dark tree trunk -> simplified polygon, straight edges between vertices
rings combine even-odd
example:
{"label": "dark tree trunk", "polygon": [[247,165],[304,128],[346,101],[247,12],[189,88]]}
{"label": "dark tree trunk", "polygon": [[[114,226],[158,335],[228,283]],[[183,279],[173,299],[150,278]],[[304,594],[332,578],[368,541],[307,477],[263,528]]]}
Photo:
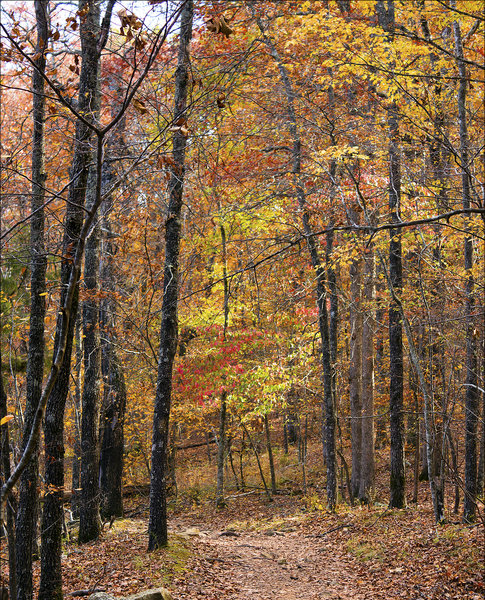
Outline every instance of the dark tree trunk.
{"label": "dark tree trunk", "polygon": [[359,496],[360,500],[364,502],[370,502],[373,496],[375,473],[375,452],[374,415],[374,373],[373,332],[374,324],[372,308],[374,297],[374,271],[375,264],[372,246],[365,259],[364,289],[365,311],[362,333],[362,444],[361,470]]}
{"label": "dark tree trunk", "polygon": [[[363,324],[362,309],[362,259],[359,255],[352,263],[350,267],[350,289],[351,293],[350,318],[350,353],[349,376],[349,389],[351,420],[351,450],[352,460],[351,481],[352,497],[357,498],[359,494],[362,457],[362,328]],[[360,222],[356,213],[352,218],[355,223]]]}
{"label": "dark tree trunk", "polygon": [[[97,298],[99,288],[98,284],[99,262],[99,227],[96,222],[86,243],[84,273],[84,289],[86,297],[83,303],[83,343],[84,365],[84,382],[82,398],[82,408],[81,427],[80,520],[78,542],[81,544],[98,539],[101,531],[101,524],[99,512],[99,497],[98,468],[99,458],[98,447],[99,403],[101,368],[101,355],[99,329],[99,304]],[[96,194],[96,173],[92,168],[88,178],[87,207],[90,211],[94,205]]]}
{"label": "dark tree trunk", "polygon": [[[217,447],[217,473],[216,496],[216,507],[221,508],[225,506],[224,493],[224,465],[227,448],[226,430],[227,410],[227,393],[223,392],[221,396],[221,404],[219,418],[219,433]],[[223,306],[224,317],[223,334],[223,341],[226,342],[229,312],[229,288],[227,276],[226,232],[224,226],[220,225],[222,256],[224,291]],[[220,212],[220,205],[218,201],[218,207]]]}
{"label": "dark tree trunk", "polygon": [[[401,311],[397,298],[400,298],[402,291],[402,249],[400,228],[390,229],[389,258],[389,275],[392,294],[389,310],[390,393],[390,500],[389,507],[400,508],[405,507],[405,481],[403,427],[403,343]],[[401,194],[401,169],[399,147],[399,117],[396,103],[392,102],[388,110],[389,142],[389,206],[392,222],[397,223],[400,219],[399,215]],[[377,12],[380,26],[392,37],[395,25],[394,0],[388,0],[386,9],[384,0],[377,0]]]}
{"label": "dark tree trunk", "polygon": [[[469,522],[474,521],[476,517],[477,473],[477,431],[479,407],[477,345],[473,315],[475,305],[473,267],[473,247],[472,236],[467,232],[464,247],[464,265],[467,272],[467,279],[465,292],[466,298],[465,308],[466,314],[466,370],[465,393],[465,484],[464,507],[464,521]],[[459,23],[454,22],[455,51],[460,80],[458,95],[458,110],[460,141],[460,155],[462,182],[462,200],[464,209],[470,209],[471,200],[469,165],[469,145],[466,115],[466,104],[467,72],[463,57],[463,47]]]}
{"label": "dark tree trunk", "polygon": [[[269,423],[268,415],[266,414],[264,417],[264,421],[266,437],[266,442],[268,454],[269,463],[271,480],[271,486],[272,494],[276,496],[277,490],[276,481],[276,477],[274,461],[271,439]],[[305,441],[306,444],[306,438]]]}
{"label": "dark tree trunk", "polygon": [[[31,294],[29,344],[26,384],[26,403],[22,449],[24,451],[29,439],[42,391],[44,364],[44,325],[46,306],[45,296],[46,286],[46,270],[47,262],[44,241],[44,204],[45,196],[44,187],[47,177],[44,164],[44,132],[45,112],[44,77],[46,62],[45,52],[47,48],[50,21],[48,0],[36,0],[35,5],[37,32],[36,59],[36,68],[33,72],[33,111],[32,192],[30,229],[31,267]],[[16,563],[17,581],[16,600],[33,600],[32,561],[34,541],[37,531],[38,507],[39,450],[37,445],[32,455],[31,460],[20,478],[19,493],[19,503],[16,521]]]}
{"label": "dark tree trunk", "polygon": [[[169,185],[169,205],[165,233],[165,258],[162,312],[158,369],[153,424],[150,500],[149,536],[148,549],[155,550],[168,544],[166,482],[167,455],[172,384],[173,363],[177,346],[177,317],[180,237],[181,233],[181,214],[185,168],[186,136],[180,129],[173,134],[173,158],[174,164]],[[175,100],[174,121],[187,118],[186,111],[190,60],[189,47],[192,36],[193,10],[193,0],[187,0],[182,8],[178,64],[175,77]]]}
{"label": "dark tree trunk", "polygon": [[[62,600],[62,573],[61,568],[64,474],[64,443],[63,438],[65,405],[69,386],[70,366],[75,322],[77,313],[79,288],[77,283],[74,293],[68,323],[65,350],[57,379],[47,401],[44,423],[45,457],[45,484],[47,492],[44,498],[41,531],[41,576],[39,594],[39,600]],[[91,146],[92,130],[79,119],[76,125],[75,146],[71,174],[72,183],[69,189],[63,244],[63,254],[61,270],[61,306],[64,306],[72,270],[74,265],[73,258],[82,227],[89,165],[93,155]],[[78,109],[81,114],[91,116],[97,112],[96,101],[98,80],[99,54],[97,47],[99,26],[99,4],[94,0],[80,0],[80,9],[86,12],[80,26],[82,61],[79,89]],[[54,356],[60,344],[63,315],[61,311],[57,324],[54,345]]]}
{"label": "dark tree trunk", "polygon": [[221,402],[219,418],[219,431],[217,443],[217,475],[216,498],[216,508],[222,508],[225,506],[224,493],[224,462],[226,451],[226,426],[227,410],[226,393],[221,394]]}
{"label": "dark tree trunk", "polygon": [[[101,515],[104,520],[123,516],[123,505],[122,484],[124,453],[124,426],[127,395],[123,365],[117,349],[117,327],[114,294],[116,290],[116,273],[114,263],[114,257],[117,251],[110,215],[113,207],[113,199],[111,195],[105,199],[102,208],[102,243],[100,277],[101,281],[101,288],[105,295],[100,304],[101,366],[103,381],[103,394],[102,413],[100,423],[100,447],[99,478],[101,509]],[[126,121],[124,116],[115,129],[109,143],[103,167],[103,189],[108,189],[112,183],[114,176],[113,160],[115,155],[122,155],[125,145],[123,138]],[[112,118],[121,110],[124,95],[116,76],[109,83],[111,89],[115,89],[115,100],[112,105]]]}
{"label": "dark tree trunk", "polygon": [[124,449],[124,422],[126,406],[126,390],[124,374],[114,346],[111,340],[103,345],[103,375],[105,376],[103,410],[100,435],[101,441],[100,467],[99,476],[101,496],[101,515],[104,520],[123,516],[123,507],[122,484]]}

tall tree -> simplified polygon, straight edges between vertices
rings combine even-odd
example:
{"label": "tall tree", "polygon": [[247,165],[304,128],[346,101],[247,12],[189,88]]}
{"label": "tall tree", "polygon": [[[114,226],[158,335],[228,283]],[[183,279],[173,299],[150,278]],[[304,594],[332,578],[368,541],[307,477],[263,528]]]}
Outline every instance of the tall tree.
{"label": "tall tree", "polygon": [[[45,454],[45,483],[47,491],[44,500],[41,529],[41,576],[38,600],[62,600],[61,546],[64,481],[64,414],[69,382],[72,347],[78,303],[79,288],[77,283],[74,290],[71,313],[68,317],[64,355],[59,373],[47,402],[44,424]],[[73,255],[77,247],[84,219],[84,208],[90,163],[93,157],[92,142],[93,127],[90,123],[96,114],[100,53],[98,46],[100,29],[100,8],[97,0],[80,0],[79,9],[83,16],[80,21],[81,55],[81,65],[77,111],[85,118],[76,121],[75,145],[71,169],[71,184],[69,188],[63,246],[61,273],[61,306],[64,305],[74,267]],[[62,311],[57,322],[54,350],[56,354],[61,341]]]}
{"label": "tall tree", "polygon": [[[179,260],[181,229],[181,215],[185,170],[185,158],[187,142],[186,131],[180,124],[175,130],[173,136],[173,164],[169,186],[169,203],[165,226],[165,259],[159,355],[153,424],[150,493],[150,514],[148,531],[149,535],[148,549],[153,550],[168,545],[167,517],[166,476],[170,410],[171,404],[173,364],[177,346],[178,324],[177,314],[179,277]],[[189,82],[190,56],[190,46],[194,11],[193,0],[185,0],[181,14],[178,62],[175,77],[174,122],[184,124],[187,120],[187,102]]]}
{"label": "tall tree", "polygon": [[375,449],[374,416],[374,336],[373,332],[375,324],[373,306],[375,298],[374,289],[375,264],[373,247],[371,246],[365,256],[364,278],[363,285],[363,299],[365,303],[362,333],[362,416],[361,439],[361,455],[360,478],[358,496],[361,501],[368,502],[372,501],[375,478]]}
{"label": "tall tree", "polygon": [[[302,145],[298,128],[294,105],[295,93],[286,68],[278,52],[274,43],[267,33],[261,17],[257,17],[256,21],[263,37],[263,40],[276,64],[283,86],[286,103],[287,124],[293,145],[291,149],[293,183],[300,212],[303,226],[303,231],[309,252],[310,260],[316,276],[316,301],[318,309],[320,335],[322,344],[322,358],[324,389],[324,416],[325,422],[324,433],[327,474],[327,499],[330,510],[334,510],[337,501],[336,494],[337,483],[335,437],[336,424],[335,409],[333,394],[333,377],[327,304],[327,286],[325,269],[322,264],[317,243],[310,220],[310,216],[307,206],[305,190],[302,178],[302,158],[301,149]],[[254,16],[255,15],[254,5],[250,5]]]}
{"label": "tall tree", "polygon": [[[403,416],[403,345],[401,312],[398,300],[402,292],[402,253],[401,230],[393,227],[389,232],[389,277],[392,288],[392,297],[389,309],[390,408],[391,457],[390,462],[390,506],[396,508],[403,508],[405,504],[405,469],[404,465]],[[399,115],[396,101],[391,101],[388,111],[389,149],[389,206],[391,222],[398,223],[400,219],[401,185],[401,164],[399,144]],[[392,41],[395,25],[395,13],[394,0],[387,0],[387,9],[384,0],[377,0],[376,9],[380,26],[387,32],[389,41]]]}
{"label": "tall tree", "polygon": [[[98,477],[99,465],[98,441],[100,384],[101,372],[101,350],[99,332],[99,303],[98,298],[99,286],[98,281],[100,260],[99,255],[99,242],[100,228],[96,220],[86,243],[83,285],[86,297],[83,303],[82,317],[83,324],[84,381],[82,399],[81,434],[80,510],[79,543],[84,543],[97,539],[101,530],[101,522],[99,512],[100,501]],[[96,200],[96,170],[91,168],[88,180],[87,209],[91,210]],[[95,108],[99,114],[99,83]]]}
{"label": "tall tree", "polygon": [[[45,148],[45,116],[46,108],[45,87],[46,53],[48,44],[50,23],[50,8],[48,0],[36,0],[35,5],[37,36],[35,66],[32,76],[33,110],[32,181],[31,217],[30,221],[31,285],[29,343],[26,386],[26,404],[22,448],[24,452],[29,439],[42,391],[44,364],[44,325],[46,309],[46,275],[47,259],[45,250],[44,231],[45,216],[44,210],[46,175],[44,160]],[[16,600],[31,600],[33,596],[32,561],[34,538],[37,534],[39,469],[38,446],[37,444],[31,459],[21,477],[18,495],[18,508],[16,522],[16,570],[18,575],[16,595]]]}
{"label": "tall tree", "polygon": [[[474,262],[473,255],[473,239],[468,226],[464,246],[464,264],[467,278],[465,291],[466,299],[465,306],[466,316],[466,370],[465,393],[465,478],[464,521],[474,521],[476,515],[477,474],[477,432],[479,405],[477,347],[477,340],[473,315],[475,305],[474,288],[475,284],[472,270]],[[458,105],[458,115],[460,146],[460,161],[463,209],[468,210],[471,206],[471,192],[468,130],[466,109],[467,75],[466,65],[464,61],[463,46],[460,26],[458,22],[454,21],[453,26],[455,46],[455,55],[459,74]],[[452,7],[456,9],[456,1],[452,0]]]}
{"label": "tall tree", "polygon": [[[116,242],[117,233],[113,226],[111,213],[114,207],[113,195],[109,194],[105,199],[102,206],[102,223],[100,285],[103,295],[100,304],[101,363],[103,383],[103,398],[100,425],[100,445],[99,478],[101,510],[101,517],[106,520],[123,515],[123,500],[122,487],[124,440],[124,426],[127,394],[123,366],[118,349],[118,326],[115,300],[114,296],[118,285],[115,263],[115,255],[118,249]],[[122,156],[126,149],[124,134],[126,123],[126,115],[124,115],[113,131],[108,141],[103,166],[103,189],[109,189],[115,177],[115,162],[118,156]],[[108,86],[112,93],[111,113],[113,120],[122,108],[124,92],[120,83],[120,73],[116,70],[108,75]]]}

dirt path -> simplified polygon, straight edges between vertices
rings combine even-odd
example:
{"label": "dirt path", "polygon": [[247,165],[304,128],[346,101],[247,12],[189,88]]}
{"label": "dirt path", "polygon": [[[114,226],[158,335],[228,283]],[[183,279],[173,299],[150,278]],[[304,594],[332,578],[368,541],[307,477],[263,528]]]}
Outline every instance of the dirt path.
{"label": "dirt path", "polygon": [[256,532],[237,532],[230,530],[213,531],[195,528],[184,530],[182,525],[178,532],[196,538],[196,557],[190,575],[178,586],[176,599],[193,600],[201,598],[209,600],[268,600],[279,598],[286,600],[376,600],[387,598],[368,586],[341,556],[332,556],[320,538],[303,534],[297,528],[285,527],[281,530],[268,529]]}

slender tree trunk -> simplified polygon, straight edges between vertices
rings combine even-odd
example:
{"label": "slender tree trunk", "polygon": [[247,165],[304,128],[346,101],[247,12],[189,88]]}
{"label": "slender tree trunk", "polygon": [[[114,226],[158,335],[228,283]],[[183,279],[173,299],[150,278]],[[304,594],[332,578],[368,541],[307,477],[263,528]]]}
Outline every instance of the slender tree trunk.
{"label": "slender tree trunk", "polygon": [[[362,313],[362,259],[359,255],[352,263],[350,267],[350,292],[351,296],[350,303],[350,353],[349,376],[349,387],[351,418],[351,434],[352,464],[351,479],[352,497],[357,498],[359,494],[361,473],[362,455],[362,337],[363,318]],[[358,223],[357,215],[354,215],[354,221]]]}
{"label": "slender tree trunk", "polygon": [[[217,448],[217,475],[216,498],[216,505],[219,509],[225,506],[224,493],[224,465],[227,447],[226,432],[227,406],[227,393],[223,392],[221,396],[221,404],[219,418],[219,432]],[[223,302],[224,319],[223,332],[223,342],[225,342],[227,333],[229,310],[229,291],[227,275],[226,231],[223,224],[220,225],[223,271],[224,297]]]}
{"label": "slender tree trunk", "polygon": [[266,495],[269,501],[273,500],[272,499],[271,494],[266,481],[262,467],[258,451],[250,434],[245,424],[241,420],[241,425],[247,437],[252,450],[255,456],[257,462],[258,468],[263,485]]}
{"label": "slender tree trunk", "polygon": [[[114,260],[117,249],[110,215],[113,208],[113,198],[110,194],[105,200],[102,207],[102,225],[100,283],[104,296],[100,303],[101,369],[103,381],[103,393],[102,412],[100,422],[100,452],[99,467],[100,509],[101,515],[104,520],[123,516],[123,500],[122,487],[124,448],[124,427],[127,395],[123,365],[117,349],[117,324],[114,294],[116,290],[116,274]],[[117,125],[109,142],[103,168],[103,189],[109,189],[114,178],[114,170],[113,166],[114,156],[122,154],[125,147],[123,136],[126,120],[125,115]],[[117,77],[113,75],[109,83],[111,89],[115,89],[115,100],[112,105],[112,119],[121,109],[124,96]]]}
{"label": "slender tree trunk", "polygon": [[[389,275],[393,293],[389,309],[389,342],[390,364],[390,433],[391,437],[390,478],[390,507],[402,509],[405,505],[405,480],[403,426],[403,347],[401,313],[398,302],[402,292],[402,249],[400,228],[390,229],[389,256]],[[401,195],[401,166],[399,146],[399,116],[396,102],[392,102],[388,109],[389,145],[389,206],[392,222],[397,223],[400,219],[399,215]],[[392,39],[395,24],[394,1],[388,0],[386,9],[384,0],[377,0],[376,5],[379,23]]]}
{"label": "slender tree trunk", "polygon": [[99,466],[99,482],[101,497],[101,515],[104,520],[123,516],[123,503],[122,486],[124,443],[124,423],[127,397],[124,373],[113,342],[110,336],[102,345],[102,367],[104,379],[104,395],[100,437],[101,443],[101,448]]}
{"label": "slender tree trunk", "polygon": [[[327,496],[328,506],[332,512],[335,508],[337,499],[336,494],[337,483],[335,438],[336,422],[335,409],[332,389],[333,381],[333,374],[331,356],[329,324],[327,305],[327,285],[324,267],[321,262],[316,238],[313,233],[306,201],[306,196],[301,173],[301,140],[299,135],[294,105],[295,94],[286,68],[281,59],[273,42],[266,32],[261,19],[257,17],[257,23],[263,37],[264,42],[277,65],[283,86],[287,104],[286,108],[288,128],[293,143],[292,154],[292,163],[293,183],[301,215],[303,230],[310,256],[311,263],[316,275],[316,300],[319,317],[319,327],[322,344],[322,359],[324,390],[324,411],[325,419],[324,432],[327,473]],[[255,17],[254,6],[251,6]]]}
{"label": "slender tree trunk", "polygon": [[[101,366],[101,354],[99,330],[99,303],[97,298],[99,290],[98,280],[99,268],[99,226],[96,222],[86,243],[84,273],[84,288],[86,296],[83,305],[83,342],[84,364],[84,383],[82,399],[81,435],[80,520],[78,542],[81,544],[98,539],[101,531],[101,523],[99,511],[100,499],[98,478],[99,464],[98,439]],[[87,207],[91,211],[95,201],[96,174],[92,168],[88,178]]]}
{"label": "slender tree trunk", "polygon": [[[173,134],[173,157],[174,165],[169,186],[169,205],[165,232],[165,257],[164,282],[158,370],[153,425],[150,501],[149,537],[148,550],[155,550],[168,544],[166,482],[167,452],[171,399],[173,363],[177,345],[177,317],[179,266],[179,255],[181,228],[181,213],[185,167],[186,137],[180,129]],[[175,78],[175,101],[174,122],[186,118],[186,111],[190,60],[189,47],[192,35],[193,11],[193,0],[186,0],[181,15],[180,43],[177,68]]]}
{"label": "slender tree trunk", "polygon": [[276,478],[274,460],[272,447],[268,415],[265,413],[264,420],[265,430],[266,436],[266,440],[269,462],[271,480],[271,484],[272,494],[275,495],[277,494]]}
{"label": "slender tree trunk", "polygon": [[72,477],[71,510],[74,519],[79,519],[80,507],[80,482],[81,460],[81,415],[82,411],[81,392],[81,370],[83,357],[81,332],[82,324],[81,316],[78,312],[75,328],[75,355],[76,357],[74,371],[75,371],[74,394],[74,426],[75,428],[74,435],[72,469]]}
{"label": "slender tree trunk", "polygon": [[[41,529],[41,576],[39,594],[39,600],[62,600],[62,574],[61,567],[64,478],[64,445],[63,438],[65,405],[68,391],[73,337],[78,305],[79,286],[76,284],[69,317],[64,355],[58,376],[47,401],[44,425],[45,455],[45,484],[47,492],[45,495]],[[61,271],[61,306],[64,306],[72,270],[74,266],[73,255],[82,229],[89,164],[92,158],[91,140],[92,130],[81,121],[76,123],[76,137],[71,174],[72,183],[69,189]],[[80,24],[82,61],[79,90],[78,111],[84,115],[94,115],[97,110],[96,101],[98,81],[99,55],[97,46],[99,26],[99,4],[94,0],[81,0],[80,9],[86,12]],[[61,311],[58,320],[54,345],[54,355],[56,355],[61,342],[62,319],[64,318]]]}
{"label": "slender tree trunk", "polygon": [[[45,196],[44,188],[47,177],[44,164],[45,128],[45,112],[44,77],[50,20],[48,0],[36,0],[35,5],[37,33],[36,58],[36,67],[32,74],[33,106],[32,194],[30,225],[31,229],[31,296],[29,342],[26,385],[26,408],[24,416],[24,431],[22,441],[22,451],[24,451],[29,439],[42,391],[44,364],[44,326],[46,306],[45,294],[46,288],[46,272],[47,262],[44,239],[44,206]],[[37,533],[38,506],[39,449],[37,444],[33,453],[32,458],[20,479],[19,492],[19,504],[16,521],[16,544],[15,548],[17,580],[16,600],[33,600],[32,562],[34,539]]]}
{"label": "slender tree trunk", "polygon": [[[464,265],[467,272],[466,293],[466,370],[465,393],[465,475],[464,522],[471,522],[475,520],[476,514],[477,472],[477,430],[479,406],[478,381],[477,345],[473,315],[475,305],[473,267],[473,247],[471,234],[467,232],[464,247]],[[460,142],[460,153],[462,184],[462,200],[464,209],[469,209],[471,204],[469,165],[469,143],[466,116],[466,99],[467,77],[466,67],[463,58],[463,47],[459,22],[454,22],[455,51],[460,80],[458,95],[458,111]],[[455,0],[451,4],[455,8]]]}
{"label": "slender tree trunk", "polygon": [[222,508],[225,506],[224,493],[224,463],[226,447],[226,421],[227,411],[226,394],[224,391],[221,396],[221,404],[219,418],[219,430],[217,448],[217,477],[216,500],[216,504],[217,508]]}
{"label": "slender tree trunk", "polygon": [[374,421],[374,358],[373,333],[374,323],[372,309],[374,302],[374,278],[375,264],[372,246],[365,258],[364,288],[363,293],[365,304],[362,334],[362,450],[360,484],[358,495],[361,501],[369,503],[373,497],[375,474],[375,444]]}

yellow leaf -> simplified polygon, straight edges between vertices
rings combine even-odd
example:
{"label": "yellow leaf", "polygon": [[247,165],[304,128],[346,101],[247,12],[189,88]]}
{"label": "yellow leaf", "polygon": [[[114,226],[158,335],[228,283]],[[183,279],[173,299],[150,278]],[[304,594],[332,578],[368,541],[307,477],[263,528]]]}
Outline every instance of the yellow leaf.
{"label": "yellow leaf", "polygon": [[8,414],[0,420],[0,426],[5,424],[7,423],[14,418],[14,415]]}

